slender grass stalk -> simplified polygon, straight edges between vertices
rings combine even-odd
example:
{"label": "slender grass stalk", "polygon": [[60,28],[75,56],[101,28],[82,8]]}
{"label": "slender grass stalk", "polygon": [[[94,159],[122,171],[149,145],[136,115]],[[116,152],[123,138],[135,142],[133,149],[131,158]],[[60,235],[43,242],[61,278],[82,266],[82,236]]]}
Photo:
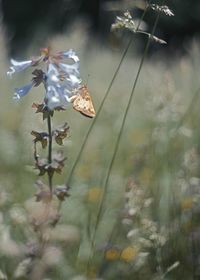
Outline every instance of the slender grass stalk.
{"label": "slender grass stalk", "polygon": [[[105,181],[104,186],[103,194],[102,197],[102,201],[104,200],[104,196],[106,192],[108,184],[109,179],[112,169],[117,153],[119,145],[123,131],[127,115],[132,102],[133,97],[135,92],[135,90],[138,80],[147,52],[149,47],[150,41],[150,39],[148,39],[139,67],[134,83],[132,89],[131,94],[129,98],[127,106],[123,117],[122,122],[120,129],[115,145],[112,157],[109,165],[108,170]],[[152,33],[153,34],[155,30],[156,24],[157,26],[158,17],[159,16],[157,16]],[[101,206],[99,210],[99,214],[100,216],[100,214],[102,210],[102,206]],[[102,203],[100,204],[103,205]],[[99,217],[98,215],[98,219]]]}
{"label": "slender grass stalk", "polygon": [[[113,84],[115,80],[120,68],[133,41],[134,37],[135,36],[131,36],[125,49],[122,55],[119,63],[112,78],[107,90],[105,94],[97,111],[96,116],[90,126],[86,134],[80,149],[75,160],[68,177],[67,184],[68,186],[70,183],[77,165],[80,159],[86,144],[90,134],[97,120],[100,113],[109,94]],[[139,21],[137,26],[136,31],[139,30],[140,25],[143,19],[146,14],[148,7],[147,7],[144,11]]]}
{"label": "slender grass stalk", "polygon": [[[47,121],[48,129],[49,140],[48,143],[48,164],[51,164],[52,162],[52,134],[51,121],[51,117],[49,113],[48,115]],[[52,194],[52,175],[49,171],[48,174],[49,188],[51,192]]]}
{"label": "slender grass stalk", "polygon": [[97,111],[96,115],[87,132],[84,139],[80,149],[75,160],[69,175],[68,177],[67,184],[68,185],[70,184],[71,180],[77,165],[80,159],[86,144],[90,134],[97,120],[100,113],[107,98],[111,89],[115,79],[118,73],[124,59],[130,47],[133,40],[133,36],[129,41],[122,55],[121,59],[113,76],[107,90],[99,107]]}
{"label": "slender grass stalk", "polygon": [[[91,243],[91,255],[88,260],[87,271],[89,270],[90,264],[91,261],[94,253],[94,249],[96,234],[99,223],[102,213],[105,197],[107,191],[109,179],[117,153],[119,146],[119,145],[124,128],[125,123],[127,115],[131,105],[134,96],[135,90],[144,61],[151,41],[150,37],[149,37],[146,44],[139,66],[133,85],[130,96],[128,100],[127,106],[124,113],[121,125],[117,139],[115,145],[111,160],[109,165],[103,188],[101,199],[99,206],[94,232]],[[160,15],[160,13],[158,13],[153,26],[151,34],[152,36],[155,32],[156,26],[157,26]]]}

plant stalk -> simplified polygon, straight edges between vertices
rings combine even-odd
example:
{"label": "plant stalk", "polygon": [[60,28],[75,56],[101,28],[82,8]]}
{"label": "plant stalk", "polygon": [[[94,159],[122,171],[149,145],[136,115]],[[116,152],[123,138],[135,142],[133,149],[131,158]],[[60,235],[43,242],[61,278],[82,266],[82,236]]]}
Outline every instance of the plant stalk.
{"label": "plant stalk", "polygon": [[[48,164],[51,165],[52,161],[52,134],[51,121],[51,117],[49,113],[48,115],[47,121],[48,129],[49,140],[48,143]],[[48,172],[48,176],[49,186],[50,191],[52,194],[52,187],[53,189],[52,182],[52,173],[50,172]]]}
{"label": "plant stalk", "polygon": [[[119,146],[119,145],[124,128],[125,123],[128,112],[132,102],[134,96],[135,90],[139,77],[145,58],[150,44],[151,40],[152,39],[148,38],[139,66],[133,85],[129,99],[123,117],[120,129],[115,145],[112,157],[109,165],[108,170],[103,188],[102,197],[99,206],[94,232],[91,243],[92,254],[89,258],[88,264],[88,268],[86,269],[89,269],[90,264],[94,251],[95,242],[96,234],[99,223],[102,213],[104,202],[110,176],[113,166],[117,153]],[[160,13],[158,13],[152,29],[151,35],[153,35],[155,31],[159,18]]]}
{"label": "plant stalk", "polygon": [[[108,96],[121,66],[131,45],[134,39],[134,35],[133,37],[132,35],[127,44],[127,45],[124,50],[119,63],[114,73],[110,83],[107,90],[99,107],[96,114],[95,118],[91,124],[86,134],[80,149],[78,154],[73,165],[68,177],[67,184],[68,186],[70,183],[77,165],[80,159],[86,144],[90,134],[99,115]],[[136,32],[138,31],[141,23],[147,11],[147,8],[146,8],[143,13],[138,23],[136,30]]]}

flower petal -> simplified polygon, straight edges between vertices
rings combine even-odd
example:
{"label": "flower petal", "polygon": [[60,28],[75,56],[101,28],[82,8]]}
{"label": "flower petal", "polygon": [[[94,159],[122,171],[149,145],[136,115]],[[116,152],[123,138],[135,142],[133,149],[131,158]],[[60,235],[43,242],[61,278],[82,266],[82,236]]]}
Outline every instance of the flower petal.
{"label": "flower petal", "polygon": [[69,81],[73,87],[78,87],[80,85],[81,81],[82,80],[78,77],[74,75],[69,75]]}
{"label": "flower petal", "polygon": [[70,58],[74,60],[75,62],[79,62],[79,58],[76,54],[71,48],[69,51],[67,51],[59,52],[59,56],[60,55],[64,58]]}
{"label": "flower petal", "polygon": [[47,87],[46,95],[45,97],[46,103],[49,109],[52,110],[57,107],[61,106],[60,101],[60,97],[58,92],[55,86],[51,85]]}
{"label": "flower petal", "polygon": [[60,69],[64,72],[68,74],[77,74],[78,76],[79,72],[79,62],[77,62],[73,64],[59,63],[58,65]]}
{"label": "flower petal", "polygon": [[54,83],[58,83],[60,81],[59,77],[60,75],[58,70],[55,66],[54,64],[50,63],[48,67],[47,76],[47,83],[49,84]]}
{"label": "flower petal", "polygon": [[20,88],[16,88],[15,91],[13,98],[14,99],[18,100],[22,97],[28,94],[28,93],[31,89],[33,87],[33,83],[29,83],[31,84],[28,84]]}
{"label": "flower petal", "polygon": [[72,92],[73,91],[79,87],[81,83],[81,79],[74,75],[71,75],[67,78],[66,79],[62,85],[62,86],[66,88],[67,90]]}
{"label": "flower petal", "polygon": [[24,70],[32,65],[33,61],[32,60],[22,61],[20,62],[13,59],[10,60],[11,64],[10,69],[7,73],[8,76],[11,77],[12,77],[12,74],[16,73],[14,72],[19,72]]}
{"label": "flower petal", "polygon": [[70,97],[74,94],[74,90],[79,87],[80,83],[81,83],[79,69],[79,59],[73,50],[70,50],[66,52],[60,52],[56,54],[62,58],[71,59],[70,63],[52,63],[54,62],[49,63],[48,67],[46,83],[46,89],[45,102],[47,106],[51,111],[58,107],[66,107],[70,102]]}
{"label": "flower petal", "polygon": [[47,87],[46,96],[45,95],[45,100],[47,107],[51,110],[53,110],[58,107],[65,107],[70,103],[70,99],[69,97],[71,93],[71,91],[69,91],[64,87],[62,87],[50,85],[50,86]]}

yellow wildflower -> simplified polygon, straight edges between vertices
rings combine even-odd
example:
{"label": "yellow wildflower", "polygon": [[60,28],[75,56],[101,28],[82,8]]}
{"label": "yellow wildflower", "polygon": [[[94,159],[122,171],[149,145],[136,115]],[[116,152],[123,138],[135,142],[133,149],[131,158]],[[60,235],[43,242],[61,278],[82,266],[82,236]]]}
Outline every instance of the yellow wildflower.
{"label": "yellow wildflower", "polygon": [[125,248],[122,251],[120,258],[123,260],[127,262],[133,261],[135,259],[138,254],[138,249],[134,247],[129,246]]}

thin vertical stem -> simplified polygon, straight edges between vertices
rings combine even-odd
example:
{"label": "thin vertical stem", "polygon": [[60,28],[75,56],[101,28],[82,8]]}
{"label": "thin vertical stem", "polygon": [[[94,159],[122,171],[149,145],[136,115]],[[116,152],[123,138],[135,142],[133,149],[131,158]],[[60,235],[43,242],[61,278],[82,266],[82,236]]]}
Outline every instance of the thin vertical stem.
{"label": "thin vertical stem", "polygon": [[[119,146],[119,145],[124,128],[125,123],[128,112],[132,102],[132,100],[134,96],[135,90],[139,77],[144,61],[145,58],[149,47],[151,38],[149,37],[145,47],[143,55],[141,59],[137,73],[135,78],[130,96],[128,100],[127,106],[125,110],[120,129],[115,145],[113,153],[108,169],[108,171],[106,176],[101,199],[99,206],[97,217],[95,225],[94,232],[91,243],[91,248],[93,253],[94,249],[95,241],[97,229],[102,213],[104,202],[105,197],[107,189],[110,176],[113,166],[117,153]],[[154,25],[151,34],[152,35],[154,34],[159,18],[159,14],[158,14],[154,23]],[[92,257],[92,255],[91,255],[88,262],[88,268],[86,269],[89,269],[90,262]]]}
{"label": "thin vertical stem", "polygon": [[97,111],[95,118],[91,124],[85,136],[84,140],[82,144],[79,152],[76,158],[69,175],[68,177],[67,184],[68,185],[70,184],[71,180],[77,165],[80,159],[86,144],[88,138],[101,111],[106,100],[108,96],[114,81],[118,73],[124,59],[131,44],[133,40],[133,36],[129,41],[122,55],[121,59],[113,76],[107,90],[101,103]]}
{"label": "thin vertical stem", "polygon": [[[48,164],[50,165],[52,162],[52,134],[51,121],[51,117],[49,113],[48,115],[47,121],[48,129],[49,140],[48,145]],[[52,192],[52,173],[50,172],[48,172],[49,187],[51,192]]]}
{"label": "thin vertical stem", "polygon": [[[79,152],[76,158],[69,175],[68,177],[67,184],[68,185],[70,184],[71,180],[77,165],[80,159],[86,144],[88,138],[100,113],[107,98],[109,94],[113,84],[115,80],[121,66],[132,43],[134,38],[134,36],[132,36],[129,40],[127,45],[122,55],[119,63],[112,78],[107,90],[101,103],[97,111],[95,118],[91,124],[86,134],[82,144]],[[138,30],[143,19],[147,11],[147,8],[146,8],[143,13],[139,21],[137,26],[136,31]]]}

